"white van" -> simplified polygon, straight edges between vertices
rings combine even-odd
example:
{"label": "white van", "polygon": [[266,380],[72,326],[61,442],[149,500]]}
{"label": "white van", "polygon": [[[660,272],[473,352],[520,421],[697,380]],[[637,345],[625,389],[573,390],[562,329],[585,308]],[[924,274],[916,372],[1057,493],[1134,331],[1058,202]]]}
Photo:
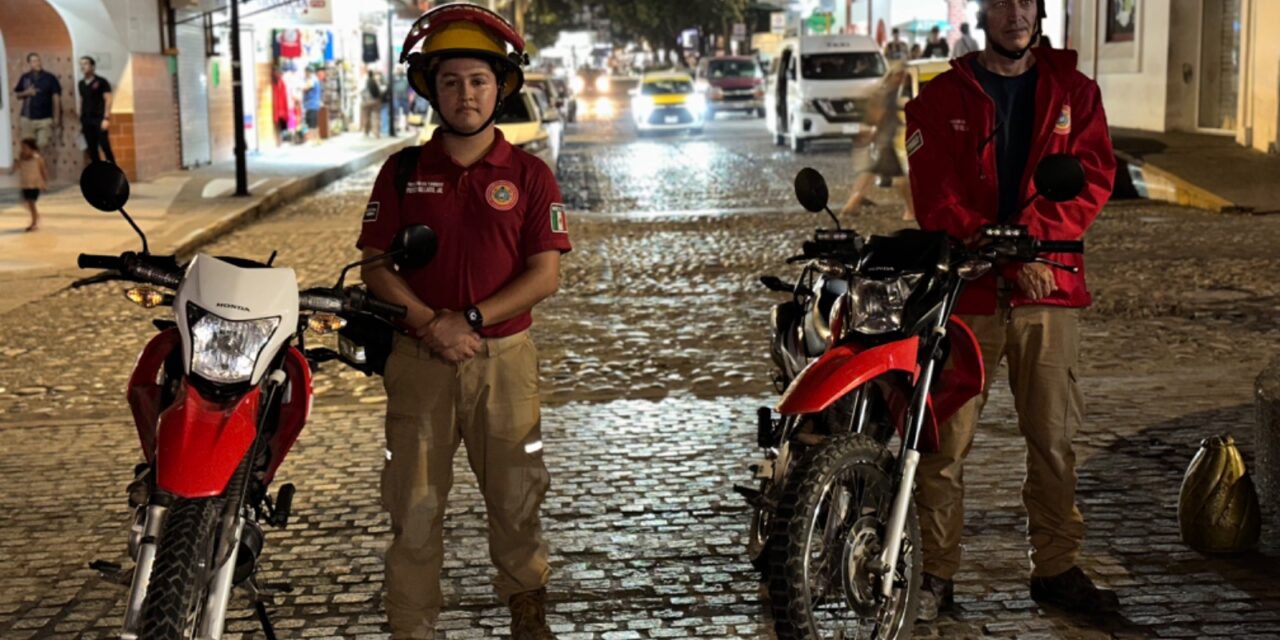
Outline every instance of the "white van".
{"label": "white van", "polygon": [[766,96],[766,124],[777,145],[788,143],[793,151],[802,152],[813,140],[850,138],[860,133],[865,126],[867,103],[887,73],[887,64],[875,41],[869,37],[856,35],[816,35],[789,39],[783,42],[780,53],[773,59],[768,76]]}

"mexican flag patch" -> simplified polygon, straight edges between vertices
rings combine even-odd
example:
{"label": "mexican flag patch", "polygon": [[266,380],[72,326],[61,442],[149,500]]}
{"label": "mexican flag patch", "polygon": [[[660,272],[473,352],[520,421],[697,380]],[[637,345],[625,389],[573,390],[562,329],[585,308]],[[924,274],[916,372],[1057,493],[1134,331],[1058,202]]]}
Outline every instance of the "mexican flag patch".
{"label": "mexican flag patch", "polygon": [[553,203],[550,207],[550,224],[552,232],[566,234],[568,233],[568,228],[566,212],[564,204],[560,203]]}

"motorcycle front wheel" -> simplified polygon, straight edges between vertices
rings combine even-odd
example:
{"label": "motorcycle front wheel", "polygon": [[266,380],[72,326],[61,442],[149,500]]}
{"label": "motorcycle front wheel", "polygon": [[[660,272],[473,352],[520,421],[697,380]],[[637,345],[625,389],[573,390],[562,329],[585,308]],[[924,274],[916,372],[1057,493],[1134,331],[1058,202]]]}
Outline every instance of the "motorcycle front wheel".
{"label": "motorcycle front wheel", "polygon": [[156,556],[142,612],[140,640],[187,640],[195,638],[208,591],[208,580],[215,547],[214,531],[222,510],[223,500],[216,498],[201,499],[178,499],[170,509],[157,542]]}
{"label": "motorcycle front wheel", "polygon": [[786,544],[770,577],[770,601],[779,640],[875,639],[880,640],[910,638],[917,611],[922,564],[918,518],[913,503],[908,512],[898,561],[890,575],[894,585],[891,598],[881,596],[881,575],[867,566],[881,553],[895,488],[893,476],[894,459],[885,446],[862,434],[848,434],[829,439],[805,467],[801,481],[789,485],[784,501],[787,521],[774,524],[787,529]]}

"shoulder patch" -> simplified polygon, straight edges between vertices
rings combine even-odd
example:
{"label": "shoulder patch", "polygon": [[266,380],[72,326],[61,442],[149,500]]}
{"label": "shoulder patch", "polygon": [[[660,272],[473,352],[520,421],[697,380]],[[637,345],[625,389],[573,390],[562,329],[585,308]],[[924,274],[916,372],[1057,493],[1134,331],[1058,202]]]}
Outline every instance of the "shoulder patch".
{"label": "shoulder patch", "polygon": [[376,201],[368,203],[363,215],[363,223],[376,222],[380,208],[380,202]]}
{"label": "shoulder patch", "polygon": [[917,151],[924,146],[922,131],[918,129],[908,139],[905,146],[908,157],[912,155]]}
{"label": "shoulder patch", "polygon": [[566,210],[564,203],[552,203],[550,206],[550,226],[553,233],[567,234],[568,230]]}

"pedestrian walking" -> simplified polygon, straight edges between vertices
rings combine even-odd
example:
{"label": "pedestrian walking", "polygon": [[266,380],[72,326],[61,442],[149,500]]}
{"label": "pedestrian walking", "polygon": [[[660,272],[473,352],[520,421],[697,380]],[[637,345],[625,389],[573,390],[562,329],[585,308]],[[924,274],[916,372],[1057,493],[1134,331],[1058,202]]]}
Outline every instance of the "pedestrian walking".
{"label": "pedestrian walking", "polygon": [[86,145],[85,152],[90,162],[102,160],[98,152],[100,147],[106,161],[115,165],[116,161],[109,140],[110,114],[113,96],[111,85],[107,80],[96,75],[96,61],[91,56],[85,56],[79,59],[83,77],[78,84],[80,99],[79,116],[82,132]]}
{"label": "pedestrian walking", "polygon": [[963,57],[969,53],[980,51],[980,47],[976,39],[972,37],[969,23],[961,23],[960,28],[961,37],[957,41],[951,55],[955,58]]}
{"label": "pedestrian walking", "polygon": [[503,18],[483,8],[457,2],[430,10],[412,27],[402,49],[412,88],[428,99],[442,120],[428,144],[394,155],[378,174],[357,245],[367,257],[387,252],[396,233],[408,224],[427,224],[439,234],[439,251],[429,265],[406,273],[381,264],[365,266],[361,275],[376,296],[408,307],[404,324],[411,335],[397,335],[385,369],[387,458],[382,475],[382,500],[391,517],[393,539],[386,553],[385,606],[394,640],[432,638],[443,601],[439,583],[444,555],[443,526],[456,449],[462,442],[485,499],[496,591],[511,611],[510,635],[514,640],[541,640],[554,638],[546,621],[546,586],[549,580],[548,547],[541,533],[540,508],[550,481],[543,459],[537,351],[529,335],[532,309],[558,289],[560,255],[571,250],[564,205],[553,173],[540,159],[510,144],[494,125],[504,99],[518,93],[523,83],[523,41]]}
{"label": "pedestrian walking", "polygon": [[847,217],[854,215],[864,201],[866,193],[877,179],[884,183],[895,184],[906,204],[902,220],[914,220],[910,188],[896,144],[897,136],[900,129],[900,113],[899,100],[903,84],[907,79],[905,62],[900,61],[893,63],[880,88],[869,103],[868,123],[873,129],[869,144],[855,144],[853,150],[855,170],[857,174],[853,190],[840,215]]}
{"label": "pedestrian walking", "polygon": [[884,55],[887,60],[891,62],[908,60],[910,54],[908,46],[901,38],[899,28],[892,28],[892,38],[884,47]]}
{"label": "pedestrian walking", "polygon": [[47,171],[44,160],[38,149],[37,141],[33,138],[25,138],[21,141],[19,158],[11,170],[11,175],[15,173],[19,174],[19,185],[23,199],[30,213],[32,223],[26,228],[27,232],[37,231],[39,225],[39,215],[37,207],[37,201],[42,191],[48,190],[48,180]]}
{"label": "pedestrian walking", "polygon": [[939,27],[935,26],[931,30],[925,47],[922,53],[922,58],[949,58],[949,47],[945,39],[941,38],[941,33]]}
{"label": "pedestrian walking", "polygon": [[383,88],[380,79],[380,73],[372,69],[368,72],[366,82],[361,97],[361,115],[363,132],[366,138],[372,134],[376,138],[381,138],[380,110],[382,102]]}
{"label": "pedestrian walking", "polygon": [[30,70],[21,76],[14,90],[15,97],[22,100],[22,105],[19,111],[19,139],[35,139],[38,148],[42,153],[46,151],[56,131],[61,129],[62,119],[61,86],[56,76],[43,70],[41,56],[35,52],[28,54],[26,60]]}
{"label": "pedestrian walking", "polygon": [[307,66],[304,73],[303,94],[303,104],[308,137],[315,145],[320,143],[319,119],[320,111],[323,106],[323,82],[317,77],[316,70],[311,66]]}
{"label": "pedestrian walking", "polygon": [[[977,27],[986,31],[987,47],[977,55],[951,61],[952,69],[932,80],[907,107],[907,147],[917,214],[921,229],[945,232],[959,241],[974,242],[982,226],[999,223],[1026,225],[1032,235],[1044,240],[1080,240],[1109,198],[1114,178],[1115,160],[1097,83],[1077,71],[1076,52],[1033,48],[1045,16],[1043,1],[980,0]],[[1116,593],[1097,587],[1078,565],[1085,525],[1076,501],[1076,459],[1071,440],[1082,425],[1083,399],[1078,383],[1081,309],[1091,304],[1080,254],[1051,254],[1049,258],[1081,269],[1076,275],[1037,263],[1003,265],[969,285],[955,309],[979,339],[986,370],[992,372],[1006,359],[1020,430],[1027,443],[1026,474],[1022,494],[1028,517],[1031,568],[1030,595],[1036,601],[1090,614],[1118,608]],[[966,404],[939,432],[941,441],[937,452],[924,454],[919,465],[916,499],[921,525],[924,579],[919,616],[927,621],[953,606],[953,577],[960,565],[964,512],[963,465],[992,380],[989,375],[983,394]],[[1035,167],[1046,154],[1073,154],[1083,164],[1087,187],[1078,198],[1062,204],[1039,198],[1026,207]]]}

